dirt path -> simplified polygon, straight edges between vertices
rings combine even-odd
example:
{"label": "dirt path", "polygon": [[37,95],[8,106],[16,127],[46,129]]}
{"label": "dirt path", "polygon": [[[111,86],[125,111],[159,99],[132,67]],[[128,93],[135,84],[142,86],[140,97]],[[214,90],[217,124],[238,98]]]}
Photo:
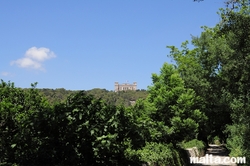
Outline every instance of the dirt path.
{"label": "dirt path", "polygon": [[236,166],[238,165],[230,161],[227,150],[222,146],[216,145],[209,145],[208,149],[207,150],[206,154],[203,159],[202,157],[198,160],[201,161],[203,162],[200,164],[194,164],[194,166]]}

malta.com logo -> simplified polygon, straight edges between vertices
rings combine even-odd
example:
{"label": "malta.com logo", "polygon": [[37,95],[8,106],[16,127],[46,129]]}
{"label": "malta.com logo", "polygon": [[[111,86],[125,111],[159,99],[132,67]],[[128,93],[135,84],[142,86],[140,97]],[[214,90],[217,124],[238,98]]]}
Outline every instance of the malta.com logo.
{"label": "malta.com logo", "polygon": [[190,163],[193,164],[218,164],[223,165],[240,164],[246,164],[246,157],[234,157],[222,156],[224,157],[220,156],[214,156],[211,154],[207,154],[203,157],[190,157]]}

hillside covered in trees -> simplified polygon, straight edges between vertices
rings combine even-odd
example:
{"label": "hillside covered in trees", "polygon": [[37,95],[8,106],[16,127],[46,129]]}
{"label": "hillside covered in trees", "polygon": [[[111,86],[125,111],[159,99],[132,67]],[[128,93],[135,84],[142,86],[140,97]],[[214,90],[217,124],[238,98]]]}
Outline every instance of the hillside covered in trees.
{"label": "hillside covered in trees", "polygon": [[[239,157],[246,156],[246,162],[250,162],[250,52],[250,1],[238,0],[232,1],[234,8],[228,7],[219,11],[221,21],[212,28],[204,27],[199,37],[193,37],[191,41],[183,42],[180,48],[176,46],[167,46],[170,50],[169,56],[175,61],[176,65],[164,63],[161,68],[159,74],[152,74],[152,85],[148,87],[147,91],[132,91],[115,93],[100,89],[94,89],[90,91],[67,91],[63,89],[52,90],[48,89],[36,89],[36,83],[32,84],[30,89],[23,89],[15,87],[14,83],[1,80],[0,87],[0,165],[7,165],[112,165],[116,166],[125,165],[138,166],[147,163],[164,166],[178,166],[189,165],[184,148],[196,146],[200,149],[203,149],[216,138],[219,143],[223,143],[230,152],[230,156]],[[128,101],[137,100],[134,105],[129,107]],[[187,48],[190,42],[194,48]]]}
{"label": "hillside covered in trees", "polygon": [[[96,88],[95,89],[84,91],[87,93],[85,94],[93,95],[94,97],[99,99],[99,98],[105,101],[110,104],[118,106],[118,105],[131,106],[136,100],[141,99],[145,99],[147,96],[147,91],[142,89],[143,90],[130,91],[132,90],[116,92],[112,91],[107,91],[109,90]],[[38,89],[39,92],[47,98],[50,103],[61,102],[65,101],[69,95],[75,94],[80,91],[76,91],[66,90],[63,88],[60,88],[56,89]]]}

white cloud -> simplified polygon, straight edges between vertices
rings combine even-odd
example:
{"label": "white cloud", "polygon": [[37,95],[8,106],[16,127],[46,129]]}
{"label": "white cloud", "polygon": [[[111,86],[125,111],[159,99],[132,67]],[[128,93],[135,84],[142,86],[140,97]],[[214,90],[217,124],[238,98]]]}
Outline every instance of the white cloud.
{"label": "white cloud", "polygon": [[12,74],[8,72],[1,72],[1,75],[4,76],[10,76]]}
{"label": "white cloud", "polygon": [[42,64],[36,61],[35,61],[32,59],[25,57],[20,59],[19,59],[15,61],[12,61],[11,64],[12,65],[16,64],[18,67],[25,68],[30,68],[43,70],[42,65]]}
{"label": "white cloud", "polygon": [[50,49],[42,47],[40,48],[33,47],[29,49],[26,52],[25,56],[34,60],[41,61],[42,61],[56,57],[56,55],[51,51],[50,50]]}
{"label": "white cloud", "polygon": [[53,58],[57,57],[56,56],[50,49],[42,47],[40,48],[33,47],[29,49],[28,49],[25,54],[24,57],[11,62],[11,65],[17,65],[19,67],[24,68],[28,68],[40,70],[45,70],[42,66],[42,62],[49,59]]}

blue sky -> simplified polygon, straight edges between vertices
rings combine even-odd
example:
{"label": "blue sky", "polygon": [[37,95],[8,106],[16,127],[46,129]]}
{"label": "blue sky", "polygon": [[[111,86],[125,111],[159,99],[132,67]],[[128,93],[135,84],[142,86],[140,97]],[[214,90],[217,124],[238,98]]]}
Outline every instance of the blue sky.
{"label": "blue sky", "polygon": [[31,0],[20,1],[12,0],[0,1],[0,20],[1,24],[0,29],[0,78],[1,80],[14,82],[17,87],[29,88],[31,83],[38,82],[38,88],[63,88],[73,90],[87,90],[95,88],[103,88],[109,90],[114,90],[114,82],[124,83],[128,81],[130,83],[136,81],[139,89],[145,89],[152,84],[151,77],[151,73],[158,73],[164,62],[172,63],[168,56],[170,50],[165,47],[168,45],[180,46],[182,42],[191,38],[191,34],[197,36],[202,32],[200,27],[204,25],[212,27],[221,20],[217,14],[218,9],[224,6],[223,0],[208,0],[198,3],[191,0],[76,0],[72,1],[60,0],[39,0],[35,1]]}

